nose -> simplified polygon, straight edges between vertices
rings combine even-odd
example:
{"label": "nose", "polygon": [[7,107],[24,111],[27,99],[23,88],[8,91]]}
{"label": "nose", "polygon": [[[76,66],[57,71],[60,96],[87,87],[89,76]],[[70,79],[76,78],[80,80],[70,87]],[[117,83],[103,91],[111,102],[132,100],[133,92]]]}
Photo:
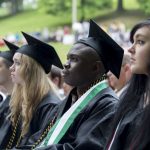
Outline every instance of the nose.
{"label": "nose", "polygon": [[14,71],[14,64],[12,66],[11,65],[9,69],[11,72]]}
{"label": "nose", "polygon": [[70,67],[70,65],[68,61],[64,64],[64,68],[67,69],[71,68]]}
{"label": "nose", "polygon": [[129,53],[134,54],[135,52],[135,47],[133,43],[132,45],[128,50]]}

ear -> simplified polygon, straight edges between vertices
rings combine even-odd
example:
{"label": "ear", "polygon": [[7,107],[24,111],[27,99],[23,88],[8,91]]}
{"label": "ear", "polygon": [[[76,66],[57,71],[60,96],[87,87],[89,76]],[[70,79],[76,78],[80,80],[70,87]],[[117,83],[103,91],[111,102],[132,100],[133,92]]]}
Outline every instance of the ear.
{"label": "ear", "polygon": [[100,61],[96,61],[93,66],[93,71],[95,72],[104,74],[105,73],[105,69],[103,63]]}

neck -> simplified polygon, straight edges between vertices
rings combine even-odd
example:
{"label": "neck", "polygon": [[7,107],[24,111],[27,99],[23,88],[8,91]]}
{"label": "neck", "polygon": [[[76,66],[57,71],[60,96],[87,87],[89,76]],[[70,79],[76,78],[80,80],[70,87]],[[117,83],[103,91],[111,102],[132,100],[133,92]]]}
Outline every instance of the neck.
{"label": "neck", "polygon": [[120,91],[125,85],[125,83],[124,83],[122,84],[121,84],[116,87],[116,91]]}
{"label": "neck", "polygon": [[3,93],[7,95],[8,94],[9,96],[12,92],[13,86],[13,84],[11,80],[9,80],[2,85],[4,88],[4,92],[2,88],[2,91]]}
{"label": "neck", "polygon": [[80,97],[88,90],[93,86],[102,80],[104,79],[96,78],[95,79],[88,83],[82,86],[77,87],[77,93],[78,99]]}

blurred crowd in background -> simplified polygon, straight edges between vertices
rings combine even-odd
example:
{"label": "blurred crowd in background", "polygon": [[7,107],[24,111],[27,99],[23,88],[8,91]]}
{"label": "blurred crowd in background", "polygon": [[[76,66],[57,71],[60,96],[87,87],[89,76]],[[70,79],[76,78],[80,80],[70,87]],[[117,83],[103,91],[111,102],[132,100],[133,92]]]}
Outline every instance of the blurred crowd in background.
{"label": "blurred crowd in background", "polygon": [[[81,23],[80,22],[76,22],[76,23],[72,25],[72,29],[70,26],[58,27],[55,31],[51,31],[46,27],[41,31],[28,33],[30,34],[37,38],[46,42],[61,42],[64,44],[72,44],[76,41],[80,39],[88,36],[89,24],[89,23],[85,21]],[[124,48],[128,47],[130,45],[129,36],[129,32],[131,31],[128,31],[124,23],[122,22],[113,22],[109,25],[110,26],[100,25],[117,43]],[[26,43],[25,42],[25,41],[23,37],[22,37],[20,33],[18,33],[12,34],[14,33],[10,33],[4,37],[7,40],[13,43],[20,44]],[[4,43],[1,37],[0,39],[0,46],[4,46]]]}

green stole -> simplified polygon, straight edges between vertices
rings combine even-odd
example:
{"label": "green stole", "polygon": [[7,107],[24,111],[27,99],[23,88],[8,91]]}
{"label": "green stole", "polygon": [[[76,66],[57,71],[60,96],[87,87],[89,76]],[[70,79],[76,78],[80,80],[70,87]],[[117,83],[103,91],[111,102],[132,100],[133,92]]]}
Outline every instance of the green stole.
{"label": "green stole", "polygon": [[96,95],[104,89],[108,87],[106,80],[103,80],[92,87],[85,93],[69,108],[67,112],[63,114],[63,115],[60,119],[56,121],[53,127],[51,128],[46,137],[43,141],[37,148],[59,143],[59,142],[61,139],[65,134],[75,119],[78,115],[88,104]]}

